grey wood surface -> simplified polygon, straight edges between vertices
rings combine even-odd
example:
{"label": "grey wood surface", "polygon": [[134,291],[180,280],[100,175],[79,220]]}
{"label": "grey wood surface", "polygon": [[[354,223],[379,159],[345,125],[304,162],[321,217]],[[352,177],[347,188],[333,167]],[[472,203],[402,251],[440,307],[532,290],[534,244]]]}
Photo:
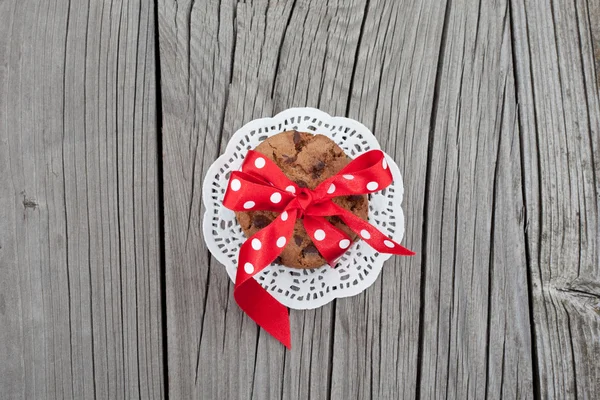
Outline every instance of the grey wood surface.
{"label": "grey wood surface", "polygon": [[160,237],[154,13],[153,5],[143,1],[84,2],[60,0],[48,1],[0,1],[0,399],[27,399],[160,398],[165,396],[160,287]]}
{"label": "grey wood surface", "polygon": [[596,84],[599,71],[595,71],[591,27],[597,27],[600,21],[593,18],[587,3],[578,0],[573,6],[557,2],[551,7],[538,7],[537,2],[520,1],[513,9],[517,79],[522,82],[518,87],[525,201],[527,225],[526,235],[533,304],[533,329],[540,380],[540,394],[542,398],[600,398],[600,223],[598,214],[600,201],[600,117],[599,88]]}
{"label": "grey wood surface", "polygon": [[[551,138],[553,134],[528,125],[542,107],[522,100],[534,78],[522,67],[532,55],[545,56],[547,42],[531,44],[529,37],[551,37],[539,26],[525,19],[525,5],[518,1],[392,2],[394,1],[252,2],[159,2],[165,143],[175,149],[165,151],[166,182],[177,176],[174,199],[167,199],[166,249],[177,257],[185,241],[191,264],[180,258],[167,262],[167,279],[169,335],[169,377],[175,397],[244,398],[439,398],[564,397],[578,393],[555,389],[567,375],[590,397],[597,388],[597,341],[586,342],[586,337],[594,338],[598,318],[592,309],[571,311],[583,324],[575,334],[557,335],[547,325],[539,328],[547,300],[538,296],[540,262],[533,254],[537,235],[531,231],[552,213],[544,214],[529,194],[536,189],[530,175],[551,175],[551,165],[530,164],[536,152],[553,152],[558,142],[543,142],[532,148],[528,145],[531,135]],[[377,282],[363,294],[313,311],[291,311],[293,347],[289,353],[253,325],[231,301],[231,284],[221,266],[212,260],[199,236],[201,210],[198,189],[207,166],[222,151],[232,132],[245,122],[293,106],[315,106],[330,113],[359,119],[373,130],[385,149],[399,162],[406,181],[407,244],[421,256],[391,261]],[[565,178],[588,183],[584,214],[585,237],[573,236],[562,260],[543,266],[549,270],[578,262],[583,243],[590,243],[588,270],[597,274],[597,184],[593,160],[597,156],[592,111],[578,117],[590,143],[580,143],[563,169]],[[591,15],[586,3],[568,6],[565,14],[576,12],[585,23],[565,23],[552,17],[561,9],[548,2],[539,18],[581,56],[583,65],[564,65],[575,80],[594,81]],[[565,365],[561,357],[542,357],[546,351],[562,351],[566,345],[579,362]],[[562,112],[560,89],[543,98],[556,106],[546,117],[552,119]],[[555,213],[569,215],[578,212],[568,203],[554,205]],[[586,104],[594,106],[599,92],[590,84]],[[556,71],[560,62],[550,59],[542,67]],[[587,159],[587,163],[572,176],[568,171]],[[591,306],[598,298],[581,292]],[[189,233],[198,235],[190,250]],[[578,32],[584,40],[566,36]],[[540,77],[544,92],[550,86]],[[527,5],[537,11],[539,3]]]}
{"label": "grey wood surface", "polygon": [[477,1],[452,2],[446,15],[438,75],[436,99],[432,117],[426,203],[424,242],[424,286],[422,331],[421,394],[423,398],[533,398],[530,322],[528,312],[527,275],[523,227],[524,223],[517,110],[511,43],[509,7],[506,1],[482,3],[479,10]]}
{"label": "grey wood surface", "polygon": [[[0,398],[346,399],[455,398],[600,398],[600,0],[511,0],[179,0],[36,1],[0,0]],[[413,258],[392,257],[373,286],[361,294],[309,311],[291,311],[292,351],[286,350],[242,313],[233,299],[233,286],[223,268],[208,252],[201,233],[201,185],[208,166],[221,154],[233,132],[247,121],[295,106],[309,106],[364,122],[399,164],[405,183],[406,245],[419,253]]]}

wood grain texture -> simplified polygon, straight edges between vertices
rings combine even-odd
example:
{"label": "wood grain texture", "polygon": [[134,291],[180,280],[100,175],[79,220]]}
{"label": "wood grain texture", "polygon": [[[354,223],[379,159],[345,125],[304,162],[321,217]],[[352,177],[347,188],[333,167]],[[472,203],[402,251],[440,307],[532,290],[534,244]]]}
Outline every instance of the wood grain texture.
{"label": "wood grain texture", "polygon": [[[0,0],[0,393],[2,398],[189,398],[210,399],[587,398],[600,398],[600,56],[600,0],[420,0],[181,0],[37,1]],[[287,351],[238,309],[232,295],[233,286],[223,267],[210,256],[201,233],[201,184],[208,167],[224,149],[233,132],[245,122],[295,106],[310,106],[359,120],[372,129],[384,149],[399,163],[405,182],[406,245],[419,253],[415,258],[392,258],[372,287],[356,297],[342,299],[313,311],[291,311],[293,350]],[[160,72],[156,52],[155,29],[160,30]]]}
{"label": "wood grain texture", "polygon": [[404,180],[405,192],[402,206],[406,216],[406,233],[404,243],[419,254],[412,258],[394,257],[387,262],[378,280],[368,290],[357,296],[337,301],[335,315],[331,399],[358,398],[362,399],[379,398],[386,399],[415,398],[419,392],[420,320],[422,279],[424,262],[422,240],[424,229],[427,165],[436,79],[447,2],[433,1],[370,1],[364,15],[354,69],[348,115],[370,127],[385,151],[398,162]]}
{"label": "wood grain texture", "polygon": [[427,189],[424,248],[424,291],[420,394],[421,398],[532,398],[533,385],[527,281],[527,267],[523,233],[524,225],[515,89],[512,60],[509,9],[505,1],[452,1],[445,20],[443,46],[438,73],[435,110],[432,118]]}
{"label": "wood grain texture", "polygon": [[597,87],[600,92],[600,0],[588,0],[586,6],[583,11],[589,17],[588,27],[591,31],[592,37],[592,48],[595,65],[595,71]]}
{"label": "wood grain texture", "polygon": [[294,349],[289,353],[241,312],[232,297],[232,286],[223,267],[209,256],[200,233],[201,214],[200,187],[205,171],[223,149],[232,133],[245,122],[292,106],[313,105],[335,114],[345,113],[364,2],[279,2],[256,1],[251,4],[232,2],[185,3],[160,1],[159,16],[163,96],[165,191],[174,195],[165,198],[170,392],[176,398],[325,398],[329,391],[333,308],[332,304],[313,311],[291,313]]}
{"label": "wood grain texture", "polygon": [[[224,337],[212,335],[225,323],[239,327],[231,334],[243,333],[247,339],[256,334],[256,327],[247,321],[241,330],[241,314],[226,305],[233,299],[228,286],[228,276],[210,268],[211,258],[201,236],[201,185],[204,172],[218,154],[226,100],[229,90],[234,39],[235,2],[204,1],[196,3],[192,1],[159,1],[158,13],[163,124],[163,156],[167,316],[169,393],[174,398],[198,398],[196,383],[206,377],[214,377],[213,381],[204,381],[209,387],[203,385],[207,398],[215,398],[217,391],[233,391],[240,387],[237,380],[229,383],[225,366],[235,367],[246,349],[233,349],[222,357],[200,358],[200,340],[209,335],[215,338],[211,350],[217,352],[224,348]],[[216,301],[208,303],[208,288],[212,288]],[[242,372],[246,372],[252,365],[250,361],[241,363]],[[255,347],[251,339],[243,345]],[[226,357],[231,357],[231,363],[226,362]],[[204,324],[205,315],[210,316]]]}
{"label": "wood grain texture", "polygon": [[7,399],[163,398],[164,393],[160,291],[160,239],[159,234],[154,23],[153,6],[144,1],[83,2],[10,0],[0,2],[0,177],[0,394]]}
{"label": "wood grain texture", "polygon": [[512,25],[514,29],[515,54],[522,137],[522,161],[524,173],[527,227],[526,233],[532,287],[536,352],[540,397],[545,398],[600,398],[600,306],[600,229],[599,220],[600,110],[593,55],[591,28],[597,26],[585,1],[563,3],[555,1],[539,2],[511,0]]}

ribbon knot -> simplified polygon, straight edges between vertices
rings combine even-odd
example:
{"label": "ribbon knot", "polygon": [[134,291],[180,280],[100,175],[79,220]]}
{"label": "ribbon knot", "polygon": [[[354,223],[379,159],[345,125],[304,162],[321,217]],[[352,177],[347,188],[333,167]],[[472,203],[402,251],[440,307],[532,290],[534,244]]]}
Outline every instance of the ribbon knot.
{"label": "ribbon knot", "polygon": [[334,197],[372,193],[383,189],[391,184],[392,176],[383,153],[379,150],[370,150],[352,161],[337,174],[320,183],[314,190],[300,187],[289,179],[274,163],[261,154],[251,150],[247,155],[240,171],[232,172],[223,202],[224,206],[235,211],[265,210],[280,213],[277,218],[242,244],[239,255],[234,294],[237,303],[251,318],[287,347],[291,347],[289,320],[286,308],[271,296],[253,277],[276,259],[292,237],[296,220],[301,219],[305,229],[319,252],[331,266],[335,266],[335,262],[352,244],[351,238],[343,231],[330,224],[324,217],[336,215],[355,233],[378,252],[400,255],[414,255],[414,253],[395,242],[367,222],[332,201]]}
{"label": "ribbon knot", "polygon": [[297,219],[303,218],[303,217],[307,210],[314,202],[313,191],[307,188],[301,188],[299,192],[293,200],[289,204],[287,208],[291,209],[296,208],[298,209]]}

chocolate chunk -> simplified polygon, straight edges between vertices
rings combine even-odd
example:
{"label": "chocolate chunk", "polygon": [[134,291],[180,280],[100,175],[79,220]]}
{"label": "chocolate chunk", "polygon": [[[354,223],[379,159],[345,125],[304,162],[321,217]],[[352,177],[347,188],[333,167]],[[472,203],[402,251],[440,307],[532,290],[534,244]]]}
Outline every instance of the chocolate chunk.
{"label": "chocolate chunk", "polygon": [[331,216],[330,218],[329,216],[329,221],[334,224],[339,224],[343,223],[343,222],[340,217],[336,216]]}
{"label": "chocolate chunk", "polygon": [[313,178],[315,178],[315,179],[319,177],[323,171],[325,167],[325,163],[322,160],[318,160],[313,166],[312,168]]}
{"label": "chocolate chunk", "polygon": [[280,264],[281,266],[282,262],[281,256],[278,256],[273,262],[277,264]]}
{"label": "chocolate chunk", "polygon": [[296,180],[295,182],[299,187],[303,188],[307,188],[308,186],[308,185],[305,181],[301,180]]}
{"label": "chocolate chunk", "polygon": [[303,256],[310,254],[312,255],[313,254],[318,255],[319,253],[317,249],[313,244],[309,244],[302,250]]}
{"label": "chocolate chunk", "polygon": [[294,235],[294,240],[297,246],[301,246],[303,242],[303,238],[302,237],[298,235]]}
{"label": "chocolate chunk", "polygon": [[297,131],[294,131],[293,136],[293,140],[296,150],[299,150],[302,146],[302,138],[301,134]]}
{"label": "chocolate chunk", "polygon": [[283,162],[287,164],[291,164],[297,161],[297,156],[290,157],[284,154],[283,156],[284,160]]}
{"label": "chocolate chunk", "polygon": [[256,228],[261,229],[265,227],[271,223],[273,221],[267,217],[263,215],[259,214],[254,216],[253,220],[253,224]]}
{"label": "chocolate chunk", "polygon": [[363,196],[361,195],[349,195],[351,196],[347,196],[347,199],[352,202],[356,202],[362,200],[363,198]]}
{"label": "chocolate chunk", "polygon": [[298,144],[301,140],[301,133],[295,130],[293,132],[293,138],[294,144]]}

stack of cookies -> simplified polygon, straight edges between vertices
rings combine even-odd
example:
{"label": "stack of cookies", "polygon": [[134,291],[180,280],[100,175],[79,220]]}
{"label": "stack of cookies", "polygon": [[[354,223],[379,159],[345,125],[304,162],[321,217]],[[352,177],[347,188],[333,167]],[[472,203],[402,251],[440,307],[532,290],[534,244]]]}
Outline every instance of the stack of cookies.
{"label": "stack of cookies", "polygon": [[[323,135],[294,131],[286,131],[268,138],[254,149],[274,162],[286,176],[300,187],[314,189],[322,182],[341,171],[351,160],[337,144],[327,137]],[[320,267],[326,263],[325,259],[320,255],[304,228],[302,221],[298,220],[295,225],[293,236],[275,263],[295,268],[307,269]],[[235,213],[246,237],[250,237],[269,224],[277,217],[277,213],[268,211],[247,211]],[[368,213],[368,195],[339,196],[333,199],[335,203],[367,221]],[[337,216],[327,217],[330,223],[347,234],[353,241],[357,239],[357,235],[352,231]]]}

